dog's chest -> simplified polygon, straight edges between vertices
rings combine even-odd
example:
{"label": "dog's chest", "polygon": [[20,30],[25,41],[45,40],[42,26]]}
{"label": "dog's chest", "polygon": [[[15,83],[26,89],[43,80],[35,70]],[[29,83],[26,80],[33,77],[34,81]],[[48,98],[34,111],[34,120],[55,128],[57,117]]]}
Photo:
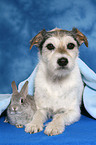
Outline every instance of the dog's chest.
{"label": "dog's chest", "polygon": [[50,98],[58,100],[58,99],[61,100],[59,99],[64,99],[65,98],[67,94],[66,87],[64,83],[57,83],[53,82],[55,83],[48,82],[50,83],[46,82],[47,93],[48,93]]}
{"label": "dog's chest", "polygon": [[[69,79],[64,80],[62,81],[56,82],[52,82],[51,80],[49,81],[45,78],[40,77],[38,78],[37,76],[37,81],[35,81],[39,84],[38,85],[36,84],[35,95],[36,103],[39,108],[50,108],[54,110],[55,111],[61,108],[65,108],[70,105],[67,104],[71,104],[69,102],[71,101],[71,97],[69,101],[70,93],[72,91],[74,84],[71,79],[71,81],[69,81]],[[40,85],[39,83],[40,81]]]}

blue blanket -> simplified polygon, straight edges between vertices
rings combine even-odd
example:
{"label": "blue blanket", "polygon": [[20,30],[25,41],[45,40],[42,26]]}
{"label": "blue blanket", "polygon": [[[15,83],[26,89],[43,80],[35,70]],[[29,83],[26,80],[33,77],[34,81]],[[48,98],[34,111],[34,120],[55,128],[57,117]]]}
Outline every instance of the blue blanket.
{"label": "blue blanket", "polygon": [[85,116],[82,115],[80,121],[73,124],[69,126],[67,126],[63,134],[55,136],[48,136],[44,134],[44,130],[41,132],[35,134],[31,134],[24,132],[24,128],[19,129],[14,126],[11,125],[7,123],[8,124],[3,124],[4,118],[3,116],[0,120],[0,145],[96,145],[96,120],[94,120]]}

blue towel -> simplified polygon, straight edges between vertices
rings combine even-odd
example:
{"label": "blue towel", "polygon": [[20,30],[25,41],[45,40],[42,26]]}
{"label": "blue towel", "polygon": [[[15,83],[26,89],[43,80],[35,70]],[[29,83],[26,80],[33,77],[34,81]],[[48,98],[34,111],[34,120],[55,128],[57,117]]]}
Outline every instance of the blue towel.
{"label": "blue towel", "polygon": [[[83,102],[86,109],[90,115],[96,119],[96,73],[93,72],[80,58],[78,58],[78,62],[82,78],[83,81],[86,85],[84,89],[83,98]],[[30,81],[29,82],[28,89],[28,93],[31,95],[33,95],[34,91],[34,80],[36,73],[36,72],[38,68],[38,64],[37,66],[32,73],[27,79],[20,83],[18,87],[18,90],[19,92],[26,80]],[[6,109],[10,102],[11,96],[11,94],[1,94],[0,97],[0,114]]]}
{"label": "blue towel", "polygon": [[85,86],[84,90],[83,97],[83,102],[86,109],[89,114],[96,119],[96,73],[91,70],[81,59],[78,59],[78,62],[80,70],[82,77],[83,82],[87,85]]}

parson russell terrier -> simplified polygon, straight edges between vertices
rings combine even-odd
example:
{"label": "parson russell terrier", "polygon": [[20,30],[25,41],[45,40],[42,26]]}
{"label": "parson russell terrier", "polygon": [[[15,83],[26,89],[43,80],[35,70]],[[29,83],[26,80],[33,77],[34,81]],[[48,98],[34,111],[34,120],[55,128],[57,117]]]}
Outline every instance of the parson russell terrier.
{"label": "parson russell terrier", "polygon": [[79,120],[80,118],[80,107],[83,89],[83,84],[77,62],[78,56],[79,51],[78,50],[80,45],[83,43],[88,47],[88,43],[87,39],[77,28],[73,28],[72,31],[63,30],[61,29],[56,28],[50,31],[46,31],[45,29],[40,32],[30,41],[31,45],[30,50],[34,44],[35,45],[39,48],[39,58],[40,58],[35,80],[35,91],[34,95],[37,107],[37,110],[34,116],[32,121],[28,124],[26,125],[25,130],[26,132],[35,133],[36,133],[43,130],[43,124],[47,119],[47,118],[52,116],[53,120],[47,124],[44,133],[48,135],[56,135],[61,134],[64,130],[66,125],[69,125]]}

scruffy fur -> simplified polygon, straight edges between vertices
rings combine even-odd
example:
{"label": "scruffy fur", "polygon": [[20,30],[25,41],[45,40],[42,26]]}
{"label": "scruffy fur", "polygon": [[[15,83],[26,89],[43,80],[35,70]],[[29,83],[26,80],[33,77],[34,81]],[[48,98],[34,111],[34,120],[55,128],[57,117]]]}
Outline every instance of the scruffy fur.
{"label": "scruffy fur", "polygon": [[[37,108],[37,110],[34,116],[32,121],[26,125],[25,131],[28,132],[32,133],[36,133],[43,130],[43,124],[47,119],[48,117],[53,116],[53,120],[46,126],[44,133],[48,135],[54,135],[61,134],[64,130],[66,125],[69,125],[79,120],[80,116],[80,107],[83,89],[83,84],[77,62],[78,56],[79,51],[78,50],[80,45],[84,42],[88,48],[88,44],[87,39],[78,29],[74,28],[70,31],[59,29],[55,29],[47,32],[43,30],[34,37],[31,41],[31,45],[30,49],[34,45],[38,46],[40,51],[39,55],[40,59],[38,67],[38,69],[35,80],[35,91],[34,96]],[[73,48],[67,47],[70,43],[74,46]],[[52,48],[50,45],[48,49],[48,44],[52,44]]]}
{"label": "scruffy fur", "polygon": [[20,92],[18,92],[15,82],[13,80],[12,85],[12,87],[13,91],[11,101],[7,109],[7,116],[5,122],[9,122],[11,125],[15,125],[17,128],[21,128],[25,125],[29,123],[32,119],[34,114],[36,111],[36,105],[34,99],[34,97],[30,95],[28,95],[28,81],[26,81],[22,88]]}

